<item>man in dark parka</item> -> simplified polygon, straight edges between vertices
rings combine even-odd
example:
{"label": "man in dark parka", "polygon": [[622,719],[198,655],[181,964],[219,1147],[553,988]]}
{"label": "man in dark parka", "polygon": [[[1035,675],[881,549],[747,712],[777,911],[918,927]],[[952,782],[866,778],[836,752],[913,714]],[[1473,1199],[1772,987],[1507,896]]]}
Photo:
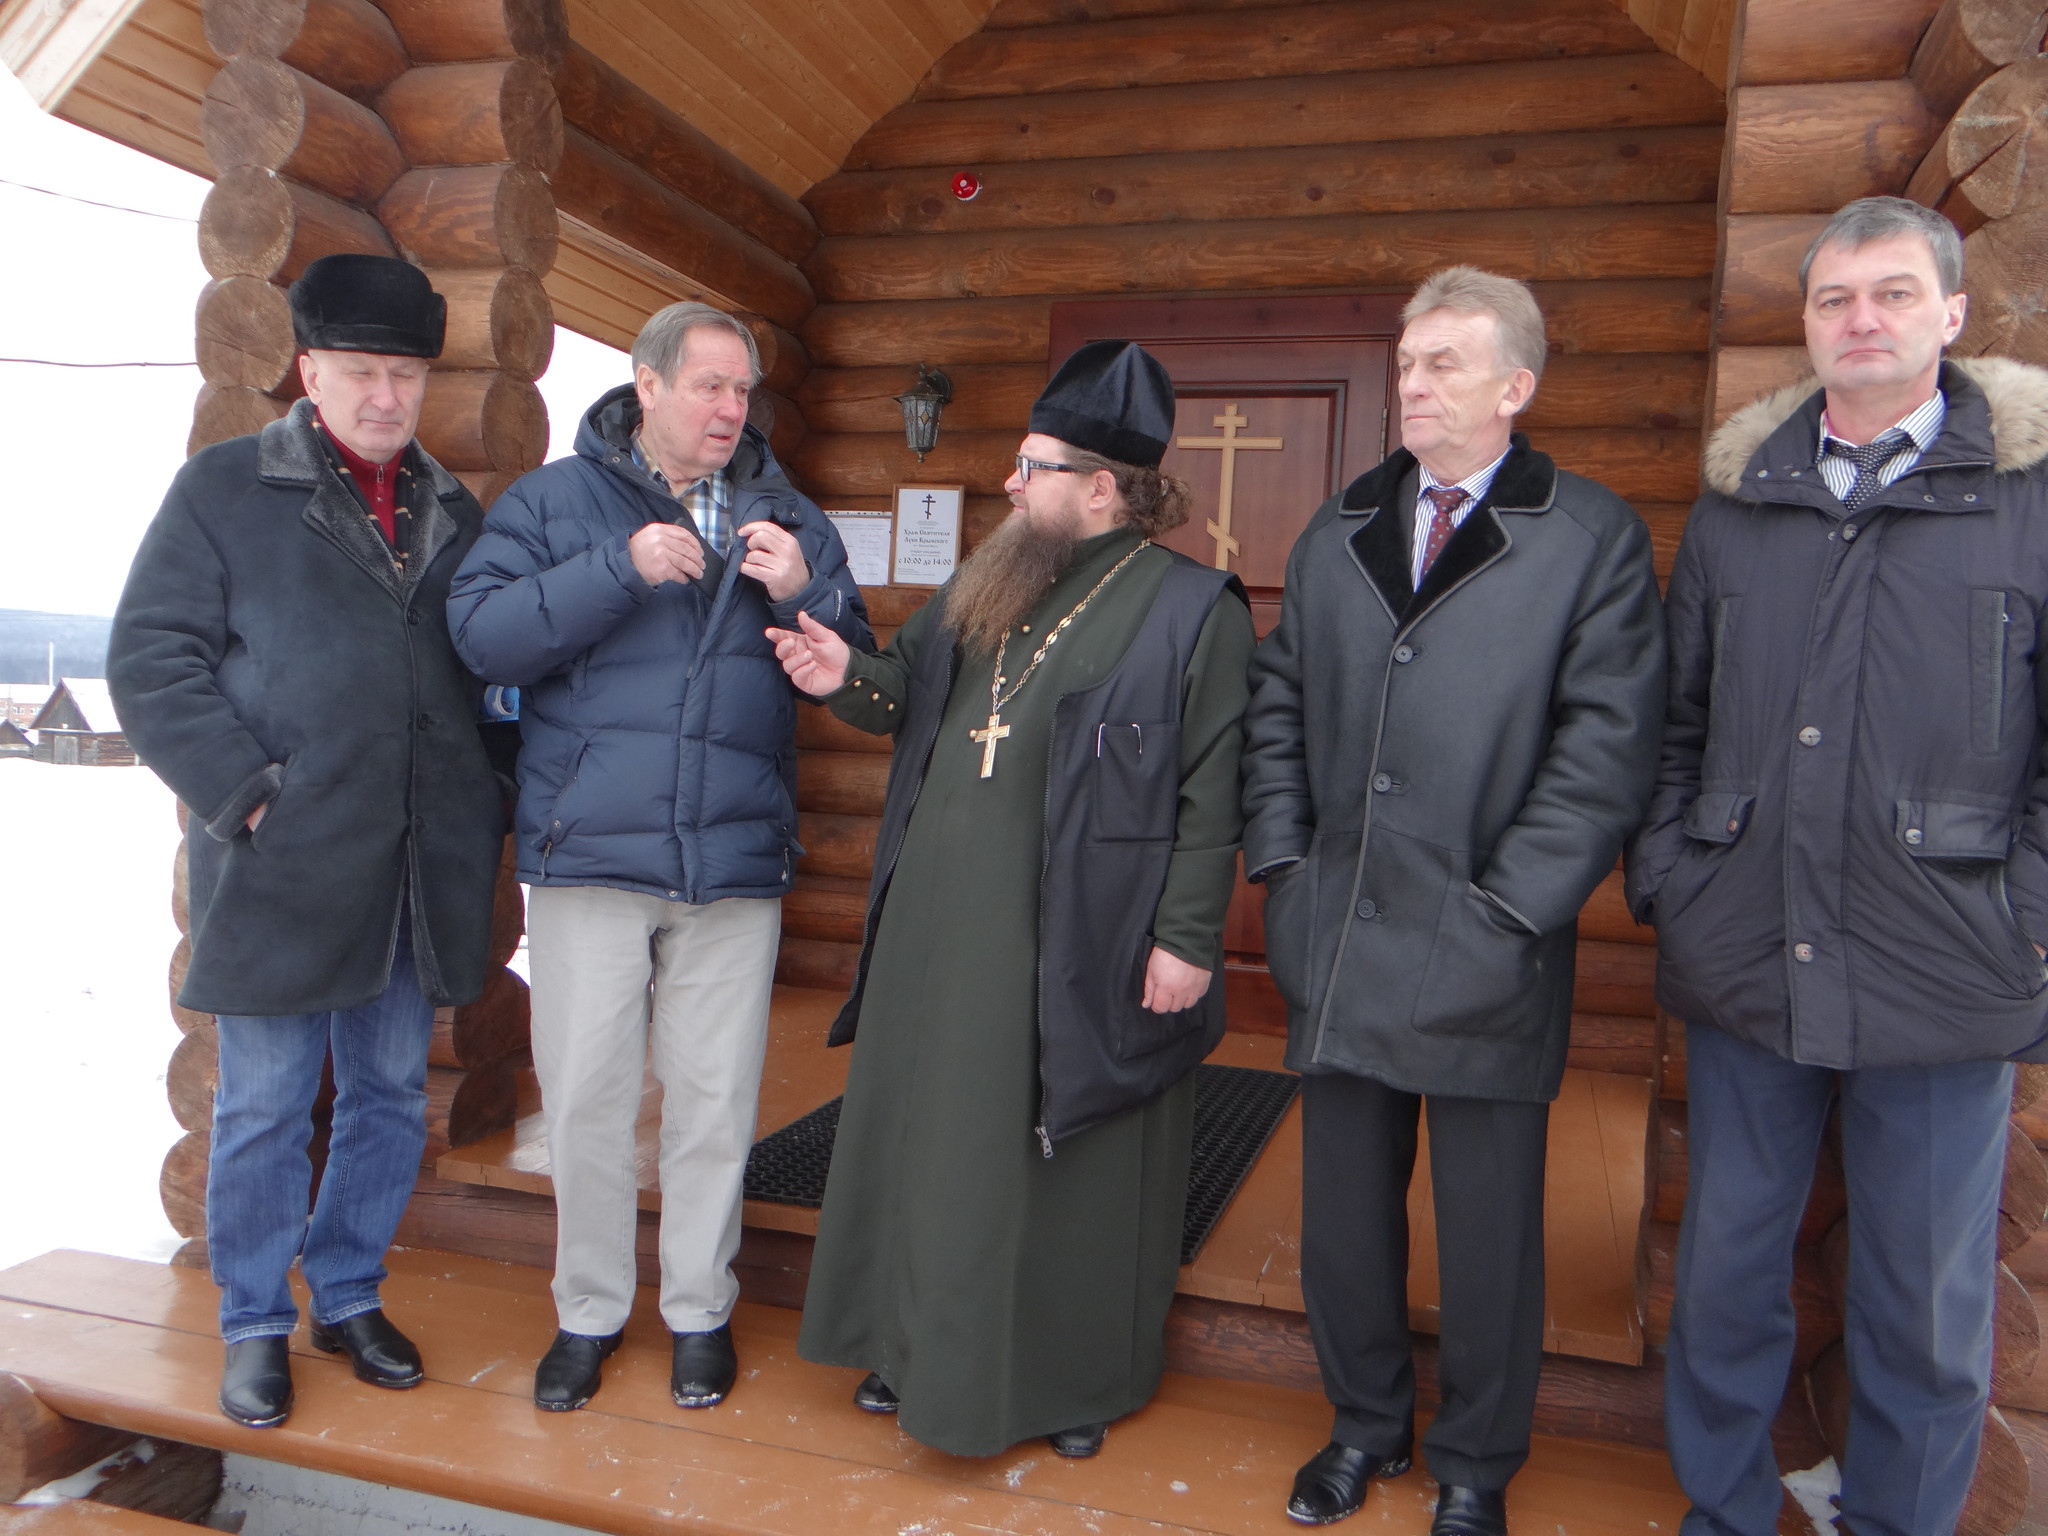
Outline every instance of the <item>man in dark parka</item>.
{"label": "man in dark parka", "polygon": [[1265,919],[1270,971],[1290,1006],[1289,1064],[1304,1074],[1303,1289],[1326,1389],[1337,1410],[1332,1442],[1300,1470],[1287,1511],[1301,1523],[1335,1522],[1360,1507],[1369,1480],[1409,1466],[1414,1386],[1405,1298],[1407,1198],[1421,1104],[1427,1100],[1442,1293],[1442,1406],[1423,1443],[1441,1490],[1436,1536],[1490,1536],[1505,1529],[1504,1488],[1527,1455],[1543,1332],[1542,1192],[1548,1104],[1559,1090],[1569,1034],[1576,916],[1643,812],[1654,771],[1663,692],[1663,633],[1647,528],[1606,488],[1559,469],[1510,428],[1533,393],[1546,350],[1541,315],[1524,284],[1458,267],[1426,281],[1406,308],[1398,355],[1402,448],[1319,509],[1290,554],[1281,620],[1256,653],[1247,721],[1245,871],[1268,885]]}
{"label": "man in dark parka", "polygon": [[[381,1312],[382,1256],[403,1213],[425,1142],[425,1069],[435,1007],[476,998],[485,977],[491,901],[504,828],[504,796],[478,731],[481,686],[456,659],[443,614],[450,579],[482,522],[475,498],[413,442],[430,358],[440,353],[446,307],[420,270],[394,258],[348,255],[315,261],[290,291],[307,397],[264,431],[202,449],[180,471],[138,551],[112,627],[108,681],[124,731],[186,807],[192,958],[178,1001],[218,1017],[219,1069],[208,1183],[208,1240],[227,1350],[220,1406],[229,1417],[257,1427],[282,1422],[292,1404],[286,1340],[298,1321],[286,1276],[297,1256],[311,1290],[315,1347],[348,1353],[362,1380],[405,1388],[423,1379],[418,1352]],[[308,1222],[310,1113],[331,1048],[337,1093],[328,1163]]]}
{"label": "man in dark parka", "polygon": [[2041,1060],[2048,1021],[2048,783],[2041,632],[2048,591],[2048,371],[2001,359],[1943,360],[1965,319],[1962,242],[1946,218],[1901,198],[1851,202],[1821,231],[1799,271],[1812,378],[1738,412],[1708,442],[1705,492],[1692,511],[1669,586],[1671,685],[1662,767],[1650,814],[1630,853],[1630,905],[1659,932],[1659,1002],[1686,1026],[1690,1167],[1667,1352],[1666,1421],[1672,1460],[1691,1505],[1684,1536],[1769,1536],[1780,1499],[1770,1431],[1794,1356],[1793,1245],[1830,1109],[1838,1109],[1849,1204],[1845,1349],[1851,1395],[1840,1488],[1843,1525],[1865,1536],[1943,1536],[1954,1529],[1977,1465],[1991,1360],[1998,1218],[2015,1057]]}

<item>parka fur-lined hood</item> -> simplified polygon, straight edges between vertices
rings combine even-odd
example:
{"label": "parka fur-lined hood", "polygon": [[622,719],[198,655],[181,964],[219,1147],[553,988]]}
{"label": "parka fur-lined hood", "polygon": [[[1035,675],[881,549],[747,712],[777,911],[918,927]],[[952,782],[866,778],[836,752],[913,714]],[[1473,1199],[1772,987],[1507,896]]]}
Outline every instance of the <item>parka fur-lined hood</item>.
{"label": "parka fur-lined hood", "polygon": [[[1991,416],[1997,472],[2026,470],[2048,460],[2048,369],[2007,358],[1981,357],[1947,360],[1984,394]],[[1742,475],[1754,455],[1821,387],[1811,375],[1796,384],[1777,391],[1734,413],[1711,437],[1703,456],[1703,476],[1708,487],[1727,495],[1740,495]]]}

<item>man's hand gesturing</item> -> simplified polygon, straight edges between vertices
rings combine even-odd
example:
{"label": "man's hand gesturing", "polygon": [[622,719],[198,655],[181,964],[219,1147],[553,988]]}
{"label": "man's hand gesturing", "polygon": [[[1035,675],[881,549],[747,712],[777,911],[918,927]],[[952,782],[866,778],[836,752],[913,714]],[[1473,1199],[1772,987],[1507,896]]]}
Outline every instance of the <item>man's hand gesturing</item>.
{"label": "man's hand gesturing", "polygon": [[703,550],[695,535],[679,525],[655,522],[644,526],[629,539],[628,549],[634,568],[651,587],[667,581],[685,582],[697,579],[704,571]]}
{"label": "man's hand gesturing", "polygon": [[765,633],[775,646],[777,656],[794,685],[812,697],[824,697],[838,690],[846,682],[850,651],[846,641],[805,613],[798,614],[799,631],[768,628]]}
{"label": "man's hand gesturing", "polygon": [[809,580],[809,569],[796,538],[785,529],[770,521],[758,520],[739,527],[737,532],[748,544],[748,552],[741,565],[741,573],[761,581],[770,599],[779,602],[787,601],[801,592]]}

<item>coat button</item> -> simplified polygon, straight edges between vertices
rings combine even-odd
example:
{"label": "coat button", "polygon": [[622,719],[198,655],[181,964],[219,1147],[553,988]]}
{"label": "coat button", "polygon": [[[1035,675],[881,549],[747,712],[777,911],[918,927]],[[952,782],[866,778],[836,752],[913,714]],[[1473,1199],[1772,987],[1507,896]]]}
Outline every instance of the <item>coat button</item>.
{"label": "coat button", "polygon": [[416,718],[416,723],[419,729],[423,730],[430,729],[433,723],[431,715],[422,711]]}
{"label": "coat button", "polygon": [[1910,845],[1918,846],[1924,842],[1924,833],[1923,829],[1915,827],[1907,829],[1904,835],[1904,840]]}
{"label": "coat button", "polygon": [[417,626],[424,623],[424,615],[416,610],[409,612],[409,621],[412,625]]}
{"label": "coat button", "polygon": [[427,828],[427,820],[422,816],[416,816],[413,821],[413,830],[416,832],[424,832]]}
{"label": "coat button", "polygon": [[1853,542],[1859,534],[1859,528],[1852,524],[1843,526],[1842,537],[1844,542]]}
{"label": "coat button", "polygon": [[1818,746],[1822,739],[1822,733],[1817,727],[1809,726],[1799,730],[1798,739],[1800,743],[1808,747]]}
{"label": "coat button", "polygon": [[1814,947],[1808,943],[1801,942],[1793,945],[1793,956],[1798,963],[1810,963],[1815,957]]}
{"label": "coat button", "polygon": [[1376,917],[1378,910],[1376,903],[1370,899],[1366,899],[1359,902],[1356,909],[1358,916],[1363,919],[1370,920]]}
{"label": "coat button", "polygon": [[1390,790],[1393,782],[1390,776],[1383,772],[1375,775],[1371,782],[1374,791],[1383,793]]}
{"label": "coat button", "polygon": [[675,890],[669,890],[666,895],[672,899],[679,898],[679,893]]}
{"label": "coat button", "polygon": [[1406,644],[1402,644],[1394,649],[1393,658],[1397,663],[1405,664],[1413,660],[1415,653],[1412,647]]}

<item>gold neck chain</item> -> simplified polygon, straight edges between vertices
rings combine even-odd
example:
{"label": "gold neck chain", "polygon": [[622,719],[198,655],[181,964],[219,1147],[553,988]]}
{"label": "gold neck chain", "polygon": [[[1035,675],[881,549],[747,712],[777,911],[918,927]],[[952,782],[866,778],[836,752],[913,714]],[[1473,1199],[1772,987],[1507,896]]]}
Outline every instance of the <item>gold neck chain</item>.
{"label": "gold neck chain", "polygon": [[999,643],[990,689],[991,711],[986,727],[970,731],[970,737],[984,748],[980,778],[992,778],[997,745],[1010,734],[1010,727],[1001,722],[1000,715],[1030,678],[1063,633],[1115,576],[1153,542],[1148,538],[1143,540],[1114,565],[1095,585],[1047,634],[1016,681],[1005,690],[1004,668],[1008,637],[1007,631]]}

